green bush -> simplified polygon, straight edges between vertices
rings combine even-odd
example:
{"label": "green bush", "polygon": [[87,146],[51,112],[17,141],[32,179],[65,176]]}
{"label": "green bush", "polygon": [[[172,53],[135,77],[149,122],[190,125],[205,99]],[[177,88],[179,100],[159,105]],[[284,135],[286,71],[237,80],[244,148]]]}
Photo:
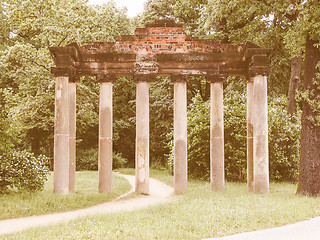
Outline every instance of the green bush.
{"label": "green bush", "polygon": [[209,153],[210,155],[210,107],[209,102],[203,102],[200,95],[196,95],[192,100],[192,101],[188,108],[188,124],[187,128],[188,134],[188,168],[189,176],[193,178],[200,179],[210,179],[210,171],[207,170],[210,169]]}
{"label": "green bush", "polygon": [[84,150],[80,149],[78,150],[77,148],[76,161],[76,170],[79,171],[87,170],[90,171],[97,171],[98,169],[98,151],[96,148],[92,148],[90,149],[86,149]]}
{"label": "green bush", "polygon": [[[76,169],[79,171],[88,170],[97,171],[98,169],[98,149],[94,148],[90,148],[92,149],[80,150],[77,151],[76,162]],[[127,163],[127,159],[123,157],[121,153],[113,153],[113,169],[121,168],[126,167]]]}
{"label": "green bush", "polygon": [[301,111],[298,112],[297,116],[292,116],[287,113],[286,106],[286,102],[287,100],[285,96],[281,96],[283,97],[273,98],[269,103],[269,147],[270,169],[270,179],[277,181],[296,181],[298,176],[298,168],[300,156],[300,143],[301,121]]}
{"label": "green bush", "polygon": [[50,159],[42,155],[38,156],[40,157],[35,157],[33,153],[31,153],[24,151],[20,152],[14,152],[5,156],[5,155],[0,156],[0,192],[4,192],[10,189],[24,190],[31,191],[38,191],[43,189],[44,184],[47,179],[47,175],[49,172],[47,165]]}
{"label": "green bush", "polygon": [[123,157],[121,153],[113,153],[113,169],[123,168],[126,167],[127,163],[128,162],[126,158]]}
{"label": "green bush", "polygon": [[[293,117],[287,114],[286,109],[286,96],[270,99],[269,106],[269,149],[270,171],[270,179],[274,181],[295,181],[297,177],[300,143],[300,122],[299,117]],[[225,175],[227,180],[232,181],[246,181],[246,136],[247,132],[246,125],[246,94],[233,90],[229,89],[224,98],[224,113],[225,163]],[[198,95],[193,98],[192,102],[188,107],[188,173],[191,178],[210,180],[210,106],[209,102],[203,102],[200,96]],[[173,164],[173,140],[169,144],[171,148],[171,152],[169,156],[168,165],[172,170]],[[172,139],[173,132],[169,135]]]}

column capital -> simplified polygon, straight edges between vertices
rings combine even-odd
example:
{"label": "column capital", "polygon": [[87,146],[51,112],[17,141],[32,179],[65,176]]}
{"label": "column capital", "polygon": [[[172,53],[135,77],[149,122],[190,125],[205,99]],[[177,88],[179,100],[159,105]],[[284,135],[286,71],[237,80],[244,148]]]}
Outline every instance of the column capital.
{"label": "column capital", "polygon": [[268,59],[268,54],[264,52],[258,52],[252,51],[251,54],[247,54],[248,70],[248,74],[247,78],[250,82],[250,78],[254,77],[259,75],[266,76],[269,74]]}
{"label": "column capital", "polygon": [[247,82],[253,81],[252,80],[252,78],[259,75],[266,76],[270,75],[269,74],[269,70],[270,70],[268,66],[253,66],[249,67],[248,71]]}
{"label": "column capital", "polygon": [[67,77],[69,78],[69,82],[77,82],[79,80],[79,76],[76,74],[76,70],[72,67],[65,68],[63,67],[52,67],[51,69],[51,73],[56,77]]}
{"label": "column capital", "polygon": [[146,83],[152,82],[153,76],[152,74],[135,74],[134,76],[133,74],[133,79],[136,83],[141,82],[148,82]]}
{"label": "column capital", "polygon": [[219,74],[208,74],[207,76],[206,74],[206,79],[208,83],[223,83],[225,81],[226,77],[225,75]]}
{"label": "column capital", "polygon": [[116,75],[110,74],[97,74],[96,76],[96,80],[101,83],[102,82],[109,82],[114,83],[117,79]]}
{"label": "column capital", "polygon": [[172,74],[171,76],[171,80],[173,83],[178,82],[187,83],[189,81],[190,75],[184,74]]}

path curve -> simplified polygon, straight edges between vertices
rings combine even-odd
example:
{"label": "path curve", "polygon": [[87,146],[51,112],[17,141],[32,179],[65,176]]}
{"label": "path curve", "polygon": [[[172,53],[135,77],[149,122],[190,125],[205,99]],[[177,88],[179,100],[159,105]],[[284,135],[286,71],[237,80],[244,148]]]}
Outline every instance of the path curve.
{"label": "path curve", "polygon": [[46,226],[60,223],[64,223],[82,217],[110,213],[125,211],[131,211],[162,203],[168,202],[172,200],[173,188],[155,179],[151,178],[149,180],[150,194],[135,198],[126,200],[118,200],[121,198],[129,194],[134,191],[135,180],[135,176],[130,175],[116,174],[127,179],[132,187],[131,191],[117,198],[112,201],[96,205],[88,208],[71,211],[66,212],[35,216],[26,217],[4,220],[0,220],[0,235],[12,233],[35,227]]}
{"label": "path curve", "polygon": [[205,240],[305,240],[316,240],[320,239],[320,217],[316,217],[311,219],[295,223],[273,228],[266,229],[250,232],[246,232],[228,236],[218,238],[214,238],[202,239]]}

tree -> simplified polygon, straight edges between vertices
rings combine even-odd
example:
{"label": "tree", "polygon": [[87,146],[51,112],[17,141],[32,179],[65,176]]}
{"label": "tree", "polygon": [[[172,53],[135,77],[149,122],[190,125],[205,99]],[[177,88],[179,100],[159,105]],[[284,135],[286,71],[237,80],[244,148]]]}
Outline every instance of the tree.
{"label": "tree", "polygon": [[[0,71],[0,87],[7,92],[6,97],[6,106],[12,119],[11,124],[11,129],[18,129],[20,143],[16,143],[16,147],[29,150],[36,154],[43,153],[52,157],[54,110],[54,77],[50,72],[53,62],[47,46],[63,46],[75,42],[81,45],[94,41],[115,41],[121,34],[127,34],[132,30],[130,22],[123,10],[117,9],[115,3],[111,2],[100,6],[89,6],[85,0],[61,1],[47,0],[33,1],[25,0],[19,1],[5,0],[0,2],[0,37],[0,69],[6,71]],[[85,138],[92,135],[97,136],[97,120],[93,128],[92,119],[88,121],[88,115],[97,109],[92,109],[92,105],[88,104],[87,96],[96,96],[93,94],[97,89],[95,84],[87,85],[80,81],[78,89],[80,112],[77,119],[80,124],[81,137]],[[88,134],[82,134],[86,130]]]}
{"label": "tree", "polygon": [[318,41],[311,40],[308,34],[306,42],[306,54],[305,65],[304,84],[305,94],[302,104],[303,115],[302,116],[301,150],[300,171],[299,180],[298,193],[304,195],[316,195],[320,194],[320,152],[319,148],[320,144],[320,82],[319,74],[317,77],[317,66],[320,61],[320,50],[314,46],[314,45],[320,42]]}
{"label": "tree", "polygon": [[320,128],[320,77],[319,73],[320,55],[319,47],[320,41],[320,30],[319,26],[320,8],[318,1],[305,1],[303,12],[304,18],[304,30],[306,34],[305,57],[304,82],[304,90],[301,94],[302,106],[303,113],[302,118],[301,150],[298,193],[304,195],[320,195]]}
{"label": "tree", "polygon": [[[287,65],[286,70],[291,64],[291,80],[289,94],[289,108],[290,112],[294,113],[294,101],[296,89],[299,85],[301,56],[301,50],[305,51],[305,63],[303,85],[304,83],[304,90],[300,97],[302,100],[302,108],[303,112],[302,119],[301,153],[298,194],[306,194],[315,195],[320,193],[320,173],[319,152],[320,138],[318,121],[320,113],[319,108],[319,81],[316,67],[319,61],[319,51],[318,49],[320,36],[319,25],[320,9],[318,1],[313,0],[303,1],[298,0],[286,1],[253,1],[250,5],[246,5],[246,1],[241,0],[227,1],[214,1],[209,1],[208,8],[212,16],[206,20],[206,24],[213,24],[214,29],[220,32],[222,36],[222,40],[227,40],[233,42],[238,40],[240,36],[244,33],[248,40],[252,39],[256,43],[260,42],[265,47],[272,47],[272,44],[279,42],[280,49],[279,53],[285,53],[285,58],[273,51],[270,57],[274,61],[271,61],[271,72],[269,81],[273,95],[276,92],[280,93],[287,89],[288,91],[289,79],[288,74],[282,76],[280,64],[279,63],[283,62]],[[278,87],[272,86],[274,80]],[[284,82],[287,86],[279,88]],[[265,41],[268,37],[270,41]],[[225,3],[224,7],[221,3]],[[220,24],[214,24],[216,22]]]}
{"label": "tree", "polygon": [[183,23],[184,29],[187,34],[201,36],[204,34],[199,27],[200,23],[201,16],[203,13],[204,8],[208,1],[209,0],[195,0],[191,1],[185,0],[148,0],[145,5],[144,11],[142,17],[141,15],[140,24],[153,22],[157,19],[173,19],[177,22]]}

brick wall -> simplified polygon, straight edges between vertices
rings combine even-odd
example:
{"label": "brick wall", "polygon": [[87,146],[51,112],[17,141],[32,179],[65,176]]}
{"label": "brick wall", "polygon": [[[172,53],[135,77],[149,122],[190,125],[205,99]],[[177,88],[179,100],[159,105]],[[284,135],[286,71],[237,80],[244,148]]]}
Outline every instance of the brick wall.
{"label": "brick wall", "polygon": [[157,53],[169,53],[182,52],[186,53],[191,52],[211,52],[213,48],[211,46],[213,42],[205,41],[194,38],[185,34],[182,27],[178,26],[148,26],[145,28],[137,28],[134,35],[126,35],[117,40],[115,44],[115,48],[117,52],[135,53],[142,49],[146,49],[148,52],[156,54]]}

